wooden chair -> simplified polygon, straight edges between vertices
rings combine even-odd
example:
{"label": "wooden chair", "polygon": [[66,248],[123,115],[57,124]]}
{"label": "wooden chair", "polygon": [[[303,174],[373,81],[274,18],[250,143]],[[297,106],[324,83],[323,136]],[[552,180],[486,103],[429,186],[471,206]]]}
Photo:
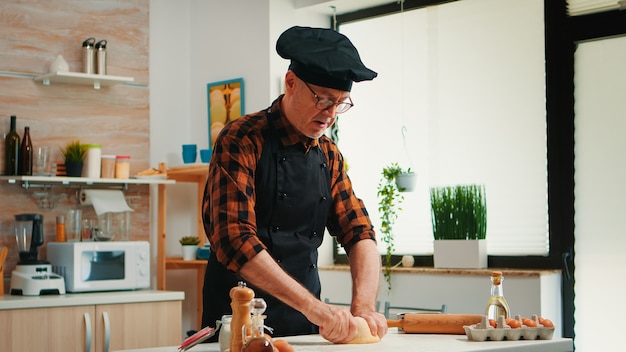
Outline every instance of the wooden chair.
{"label": "wooden chair", "polygon": [[395,314],[412,313],[442,313],[442,314],[447,312],[447,308],[446,304],[442,304],[441,308],[426,308],[414,307],[398,306],[394,306],[387,300],[384,305],[384,314],[387,319],[389,319],[392,310],[396,312]]}
{"label": "wooden chair", "polygon": [[[351,304],[350,303],[340,302],[333,302],[328,299],[330,298],[324,298],[324,302],[328,304],[344,307],[347,307],[347,309],[350,309]],[[378,312],[380,308],[380,301],[377,301],[376,304],[376,311]]]}

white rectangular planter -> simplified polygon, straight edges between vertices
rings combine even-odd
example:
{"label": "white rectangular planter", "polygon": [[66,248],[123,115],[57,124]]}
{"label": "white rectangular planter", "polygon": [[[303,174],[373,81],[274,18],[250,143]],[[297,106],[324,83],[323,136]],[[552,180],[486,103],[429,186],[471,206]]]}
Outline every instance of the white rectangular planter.
{"label": "white rectangular planter", "polygon": [[487,268],[487,249],[486,240],[434,240],[434,268]]}

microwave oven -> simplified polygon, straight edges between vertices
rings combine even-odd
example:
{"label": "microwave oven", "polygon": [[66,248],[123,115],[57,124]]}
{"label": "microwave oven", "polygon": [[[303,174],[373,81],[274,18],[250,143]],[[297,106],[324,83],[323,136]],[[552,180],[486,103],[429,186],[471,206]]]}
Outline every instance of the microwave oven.
{"label": "microwave oven", "polygon": [[51,242],[47,244],[47,259],[52,267],[52,271],[65,278],[66,292],[82,292],[132,290],[150,287],[150,252],[149,243],[144,241],[125,241],[123,242]]}

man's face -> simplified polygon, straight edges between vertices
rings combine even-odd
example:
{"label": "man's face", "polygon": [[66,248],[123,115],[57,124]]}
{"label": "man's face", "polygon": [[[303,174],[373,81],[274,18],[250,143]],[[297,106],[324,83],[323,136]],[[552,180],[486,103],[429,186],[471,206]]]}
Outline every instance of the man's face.
{"label": "man's face", "polygon": [[335,122],[336,116],[336,104],[325,110],[321,110],[316,107],[318,99],[326,98],[334,102],[342,102],[348,100],[350,92],[308,84],[303,81],[290,71],[287,73],[286,94],[290,94],[290,108],[286,115],[289,120],[299,132],[310,138],[318,138],[322,136],[327,128],[329,128]]}

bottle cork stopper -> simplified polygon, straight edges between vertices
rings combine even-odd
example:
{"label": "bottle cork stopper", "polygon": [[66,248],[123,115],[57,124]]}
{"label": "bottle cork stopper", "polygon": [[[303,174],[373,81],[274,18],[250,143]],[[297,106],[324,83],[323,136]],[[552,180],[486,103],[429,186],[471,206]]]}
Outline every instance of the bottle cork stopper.
{"label": "bottle cork stopper", "polygon": [[492,280],[494,285],[500,285],[502,278],[502,272],[498,271],[493,271],[492,274]]}

